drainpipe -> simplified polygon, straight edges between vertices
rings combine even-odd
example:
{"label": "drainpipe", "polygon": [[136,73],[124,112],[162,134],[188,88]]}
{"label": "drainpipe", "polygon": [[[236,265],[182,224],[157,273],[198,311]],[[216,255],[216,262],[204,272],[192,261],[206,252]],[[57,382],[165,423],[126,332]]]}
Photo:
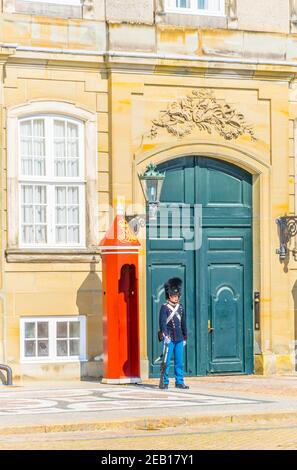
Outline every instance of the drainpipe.
{"label": "drainpipe", "polygon": [[0,365],[0,370],[2,370],[6,372],[7,374],[7,378],[6,385],[11,386],[12,384],[12,370],[9,366],[1,364]]}

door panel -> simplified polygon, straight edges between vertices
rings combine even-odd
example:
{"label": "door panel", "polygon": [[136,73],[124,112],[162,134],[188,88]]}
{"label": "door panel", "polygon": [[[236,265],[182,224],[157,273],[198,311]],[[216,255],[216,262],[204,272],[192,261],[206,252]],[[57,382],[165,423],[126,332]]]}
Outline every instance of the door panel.
{"label": "door panel", "polygon": [[[148,296],[148,310],[150,314],[148,321],[149,336],[151,340],[148,345],[148,355],[150,359],[150,377],[159,377],[161,360],[160,356],[162,352],[162,345],[157,338],[157,333],[159,329],[159,314],[162,304],[166,302],[164,290],[164,284],[166,280],[172,277],[179,277],[183,282],[183,295],[182,302],[186,311],[194,311],[193,298],[194,300],[193,279],[191,274],[193,271],[193,254],[189,256],[184,256],[183,252],[172,254],[167,253],[159,258],[155,252],[151,260],[148,271],[147,278],[148,291],[152,292],[152,296]],[[187,349],[185,351],[185,374],[190,375],[195,374],[195,355],[191,354],[189,357]],[[187,320],[187,325],[190,330],[195,331],[195,326],[193,323],[193,315]]]}
{"label": "door panel", "polygon": [[[147,231],[147,302],[148,354],[150,365],[150,376],[159,377],[161,346],[157,339],[158,324],[160,307],[165,300],[163,285],[171,277],[179,277],[184,281],[182,302],[186,310],[188,333],[188,341],[185,350],[185,367],[186,375],[200,375],[226,373],[252,373],[253,366],[252,270],[252,177],[247,172],[228,163],[204,157],[184,157],[163,164],[158,167],[161,171],[167,171],[161,198],[162,208],[174,203],[180,204],[173,209],[177,217],[169,217],[169,227],[159,217],[152,232]],[[193,222],[194,204],[202,204],[202,247],[198,250],[188,250],[184,238],[175,230],[181,209],[180,203],[190,205],[189,217],[186,222],[191,231],[194,227]],[[208,321],[211,322],[212,331],[208,332]]]}
{"label": "door panel", "polygon": [[252,279],[250,266],[251,262],[251,228],[204,228],[204,239],[203,264],[205,275],[204,294],[207,311],[201,313],[211,330],[207,329],[207,339],[202,337],[202,341],[207,343],[208,347],[206,362],[207,366],[207,373],[246,373],[254,368],[251,359],[252,343],[250,339],[252,328]]}
{"label": "door panel", "polygon": [[209,362],[209,372],[214,372],[235,371],[244,372],[243,357],[243,307],[242,303],[243,287],[243,266],[237,265],[211,265],[209,268],[209,283],[211,295],[210,312],[209,320],[213,329],[209,334],[210,341]]}

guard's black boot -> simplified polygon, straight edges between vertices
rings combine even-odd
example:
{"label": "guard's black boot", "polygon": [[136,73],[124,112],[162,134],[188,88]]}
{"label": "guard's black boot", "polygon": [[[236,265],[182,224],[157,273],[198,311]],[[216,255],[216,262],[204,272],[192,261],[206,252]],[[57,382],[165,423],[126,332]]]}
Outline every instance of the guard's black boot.
{"label": "guard's black boot", "polygon": [[158,386],[160,387],[158,388],[163,389],[168,389],[168,385],[167,384],[163,384]]}
{"label": "guard's black boot", "polygon": [[175,386],[176,388],[185,389],[189,389],[189,386],[188,386],[183,383],[184,384],[176,384]]}

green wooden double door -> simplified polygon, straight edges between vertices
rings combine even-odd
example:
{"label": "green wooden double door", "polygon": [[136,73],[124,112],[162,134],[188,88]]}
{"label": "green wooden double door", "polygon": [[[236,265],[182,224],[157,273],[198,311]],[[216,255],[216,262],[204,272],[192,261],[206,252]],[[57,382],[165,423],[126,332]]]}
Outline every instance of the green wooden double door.
{"label": "green wooden double door", "polygon": [[[154,225],[150,224],[147,234],[147,305],[148,351],[151,377],[159,377],[161,346],[157,338],[159,314],[160,307],[165,301],[163,285],[169,277],[180,277],[183,281],[183,291],[182,302],[186,310],[188,334],[188,341],[185,350],[185,373],[189,376],[213,374],[248,374],[253,372],[253,306],[252,283],[252,179],[251,175],[239,168],[219,160],[200,157],[183,157],[161,165],[159,169],[166,170],[166,177],[161,196],[161,209],[167,209],[168,216],[160,215]],[[201,241],[201,246],[189,243],[188,233],[194,233]],[[195,216],[195,205],[201,205],[202,209],[199,228]]]}

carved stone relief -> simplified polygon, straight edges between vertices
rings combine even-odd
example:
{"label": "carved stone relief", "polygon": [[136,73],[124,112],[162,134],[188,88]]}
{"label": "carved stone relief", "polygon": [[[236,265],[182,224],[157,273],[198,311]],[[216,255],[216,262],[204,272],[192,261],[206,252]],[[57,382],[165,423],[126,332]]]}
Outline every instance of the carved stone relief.
{"label": "carved stone relief", "polygon": [[158,135],[160,128],[164,128],[171,134],[180,138],[190,134],[195,128],[201,131],[206,131],[211,134],[215,131],[226,140],[231,140],[236,139],[244,134],[249,135],[252,141],[256,140],[254,133],[253,126],[247,123],[243,115],[227,103],[222,103],[217,100],[212,90],[204,89],[206,90],[194,90],[191,94],[171,103],[165,111],[161,111],[159,119],[152,121],[152,127],[150,131],[149,137],[153,139]]}

